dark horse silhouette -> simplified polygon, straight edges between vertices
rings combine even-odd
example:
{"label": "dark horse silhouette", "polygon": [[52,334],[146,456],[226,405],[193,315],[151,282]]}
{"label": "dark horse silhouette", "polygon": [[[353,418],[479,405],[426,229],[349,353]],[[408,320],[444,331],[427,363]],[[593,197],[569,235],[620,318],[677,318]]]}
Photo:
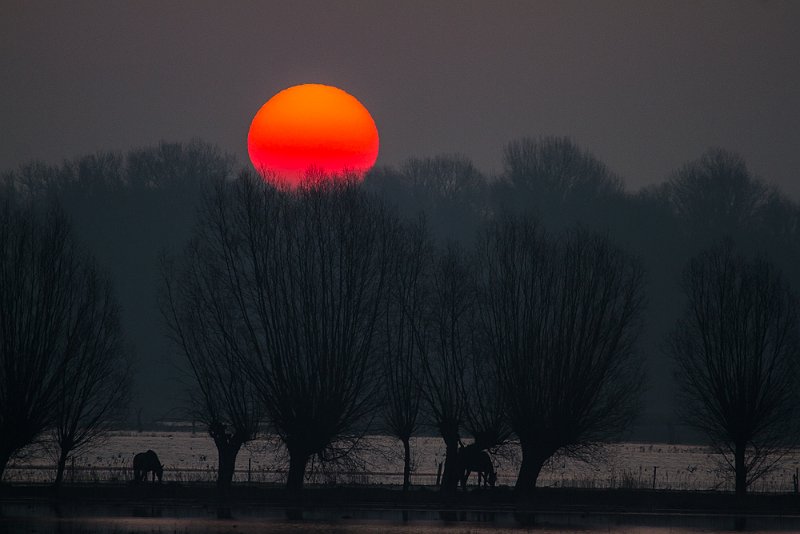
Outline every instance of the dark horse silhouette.
{"label": "dark horse silhouette", "polygon": [[465,447],[460,447],[458,454],[458,462],[461,475],[460,481],[463,488],[466,489],[467,481],[472,471],[478,472],[478,484],[479,488],[483,479],[483,487],[490,486],[494,487],[496,480],[496,474],[490,457],[486,451],[479,448],[477,444],[473,443]]}
{"label": "dark horse silhouette", "polygon": [[153,475],[152,479],[154,483],[156,476],[157,476],[160,484],[163,474],[163,466],[160,462],[158,457],[154,451],[148,450],[147,452],[135,454],[133,462],[134,476],[135,482],[145,481],[146,479],[147,473],[152,471]]}

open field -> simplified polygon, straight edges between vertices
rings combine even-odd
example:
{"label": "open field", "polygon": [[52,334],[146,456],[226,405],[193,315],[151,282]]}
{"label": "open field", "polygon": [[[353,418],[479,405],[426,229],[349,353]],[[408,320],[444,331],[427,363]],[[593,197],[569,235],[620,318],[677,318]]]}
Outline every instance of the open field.
{"label": "open field", "polygon": [[[540,487],[729,491],[733,489],[731,477],[718,465],[716,456],[703,446],[635,443],[620,443],[607,446],[591,464],[568,458],[556,458],[541,472]],[[132,479],[131,465],[134,454],[149,449],[156,451],[165,467],[165,482],[189,483],[214,481],[216,474],[216,450],[211,439],[203,432],[177,431],[173,432],[117,432],[91,451],[78,455],[68,465],[65,477],[68,483],[102,482],[117,483]],[[373,436],[363,440],[351,463],[326,467],[312,466],[308,478],[310,484],[397,485],[402,481],[402,448],[399,442],[383,436]],[[261,439],[248,444],[238,455],[235,482],[279,484],[285,480],[286,456],[275,440]],[[438,437],[419,437],[412,441],[413,467],[412,484],[429,488],[435,485],[438,465],[444,458],[444,445]],[[3,479],[10,483],[47,483],[54,478],[53,458],[42,449],[30,449],[12,462]],[[800,465],[800,453],[796,451],[785,456],[774,471],[754,484],[752,492],[794,492],[793,477]],[[514,485],[519,464],[519,452],[513,445],[493,457],[500,487]]]}
{"label": "open field", "polygon": [[[91,453],[78,456],[68,470],[65,487],[57,494],[47,483],[53,479],[52,459],[42,450],[30,450],[13,465],[0,489],[0,532],[163,533],[295,532],[338,533],[386,532],[449,533],[517,532],[535,529],[536,533],[601,531],[658,534],[693,534],[743,529],[758,533],[800,531],[800,496],[793,492],[792,479],[798,455],[787,455],[778,469],[741,502],[731,491],[730,481],[717,469],[714,459],[704,447],[626,443],[607,446],[602,457],[592,465],[564,458],[553,461],[543,473],[541,486],[534,498],[516,499],[512,490],[518,460],[513,447],[493,458],[500,475],[498,488],[476,489],[444,499],[435,485],[437,465],[445,453],[438,438],[417,438],[413,444],[416,459],[413,490],[404,496],[399,487],[401,468],[399,444],[384,437],[371,437],[363,443],[355,462],[328,470],[312,470],[302,496],[290,496],[283,490],[285,457],[275,443],[264,439],[248,446],[239,455],[235,485],[224,497],[215,488],[215,446],[205,434],[186,432],[118,432]],[[163,484],[135,484],[130,481],[132,454],[152,447],[167,467]],[[653,466],[656,474],[653,490]]]}

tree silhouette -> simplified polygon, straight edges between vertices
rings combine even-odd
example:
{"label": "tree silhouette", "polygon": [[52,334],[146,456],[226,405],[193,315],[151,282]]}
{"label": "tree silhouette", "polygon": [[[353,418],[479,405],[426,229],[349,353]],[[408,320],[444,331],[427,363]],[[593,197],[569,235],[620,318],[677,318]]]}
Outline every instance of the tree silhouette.
{"label": "tree silhouette", "polygon": [[772,191],[760,211],[760,222],[768,236],[784,247],[789,246],[800,250],[800,213],[800,205],[790,200],[783,194],[777,191]]}
{"label": "tree silhouette", "polygon": [[434,238],[439,241],[454,239],[465,241],[473,239],[478,226],[488,206],[486,193],[488,189],[486,179],[467,157],[459,155],[442,155],[428,158],[412,158],[403,163],[397,170],[390,168],[375,169],[368,174],[364,185],[372,190],[380,193],[390,202],[398,206],[401,213],[412,219],[418,217],[422,212],[429,223],[429,230]]}
{"label": "tree silhouette", "polygon": [[68,456],[97,444],[106,433],[124,420],[130,399],[131,365],[124,350],[118,306],[109,281],[102,278],[93,265],[87,264],[82,273],[77,285],[74,289],[77,300],[71,314],[66,350],[70,354],[57,383],[52,438],[58,448],[57,468],[55,486],[61,485]]}
{"label": "tree silhouette", "polygon": [[427,308],[427,294],[433,250],[426,228],[423,224],[404,225],[399,237],[391,266],[385,301],[386,310],[382,317],[380,332],[385,401],[384,408],[384,419],[387,432],[402,442],[404,450],[403,490],[407,491],[410,485],[411,458],[410,439],[417,431],[420,423],[420,408],[422,397],[422,386],[420,345],[416,337],[424,328],[425,312]]}
{"label": "tree silhouette", "polygon": [[794,202],[778,191],[772,191],[769,198],[759,211],[758,229],[760,230],[757,240],[758,246],[757,253],[762,254],[766,249],[769,258],[782,273],[792,287],[800,287],[800,270],[793,268],[800,263],[800,204]]}
{"label": "tree silhouette", "polygon": [[172,338],[187,360],[194,383],[190,397],[192,416],[204,424],[217,449],[218,455],[217,487],[224,492],[230,488],[235,470],[236,457],[242,446],[255,438],[264,419],[264,411],[248,369],[245,365],[247,347],[234,308],[230,304],[230,295],[220,271],[224,266],[224,251],[207,227],[201,226],[185,251],[179,265],[165,256],[162,260],[162,290],[161,309]]}
{"label": "tree silhouette", "polygon": [[544,462],[558,451],[576,455],[596,443],[615,435],[629,424],[635,412],[640,382],[640,364],[634,353],[640,302],[641,270],[636,262],[609,243],[607,239],[579,231],[570,232],[560,241],[549,241],[532,220],[507,217],[491,223],[479,242],[477,260],[480,313],[490,355],[495,361],[510,424],[521,443],[522,461],[516,487],[519,493],[532,492]]}
{"label": "tree silhouette", "polygon": [[677,364],[686,403],[685,418],[706,435],[734,476],[737,495],[744,495],[751,484],[770,470],[786,451],[797,444],[800,401],[797,391],[800,339],[797,297],[773,265],[762,259],[750,261],[734,253],[732,245],[727,243],[709,250],[692,259],[684,271],[683,282],[687,300],[686,310],[670,338],[670,351]]}
{"label": "tree silhouette", "polygon": [[[91,261],[77,246],[72,236],[69,223],[57,205],[52,204],[43,212],[37,210],[32,203],[22,204],[24,194],[15,199],[13,194],[0,201],[0,375],[0,478],[11,456],[22,448],[38,439],[47,428],[53,428],[61,450],[60,470],[69,451],[87,444],[104,431],[125,400],[126,368],[120,359],[117,309],[107,282],[98,276]],[[123,365],[110,374],[103,373],[118,364]],[[115,386],[120,386],[119,391],[110,391]]]}
{"label": "tree silhouette", "polygon": [[162,142],[155,146],[132,150],[127,155],[124,175],[126,184],[130,189],[143,191],[157,189],[188,194],[195,192],[199,195],[203,186],[208,186],[214,181],[229,175],[233,166],[233,157],[223,152],[215,146],[196,139],[188,143]]}
{"label": "tree silhouette", "polygon": [[458,453],[461,431],[467,412],[467,400],[465,388],[471,355],[471,334],[474,324],[474,297],[468,260],[463,250],[455,244],[450,244],[435,260],[432,270],[425,323],[425,328],[417,334],[417,341],[420,347],[424,380],[423,397],[433,423],[445,443],[446,453],[441,488],[443,493],[452,493],[456,491],[460,476],[458,465]]}
{"label": "tree silhouette", "polygon": [[664,193],[677,216],[686,226],[689,232],[701,233],[708,238],[736,235],[759,223],[759,213],[769,199],[769,189],[749,172],[744,160],[738,155],[721,149],[710,149],[699,158],[684,165],[670,179],[664,187]]}
{"label": "tree silhouette", "polygon": [[412,158],[406,161],[401,167],[401,172],[405,179],[415,187],[420,192],[431,198],[437,208],[440,203],[449,201],[471,206],[480,200],[478,196],[485,186],[485,179],[481,173],[467,157],[459,155],[441,155],[436,157],[426,158]]}
{"label": "tree silhouette", "polygon": [[54,167],[35,162],[3,175],[0,179],[38,203],[56,197],[72,223],[73,232],[110,272],[119,304],[123,330],[133,341],[129,349],[140,364],[135,368],[136,400],[145,406],[142,418],[160,417],[176,403],[173,386],[181,371],[188,371],[180,360],[181,369],[168,365],[168,355],[175,349],[164,336],[157,335],[161,322],[153,281],[158,279],[158,257],[161,250],[181,250],[190,238],[201,193],[215,179],[229,178],[233,164],[232,158],[213,146],[198,140],[186,143],[160,143],[122,153],[103,152],[77,157]]}
{"label": "tree silhouette", "polygon": [[523,201],[528,208],[533,203],[553,217],[557,215],[554,210],[568,209],[576,214],[585,210],[591,204],[620,195],[623,191],[623,181],[608,169],[606,165],[578,146],[572,139],[565,137],[544,137],[539,139],[525,138],[510,142],[504,149],[504,179],[497,184],[501,203],[513,208]]}
{"label": "tree silhouette", "polygon": [[472,436],[478,450],[495,450],[509,442],[513,433],[508,421],[504,399],[504,393],[495,361],[490,355],[487,344],[480,331],[476,328],[470,335],[472,341],[471,356],[466,368],[465,381],[466,411],[464,427]]}
{"label": "tree silhouette", "polygon": [[222,305],[230,308],[246,348],[246,362],[272,426],[289,452],[288,490],[302,489],[307,463],[312,456],[326,462],[345,456],[360,439],[376,409],[381,372],[373,353],[398,225],[397,218],[348,179],[306,185],[294,192],[277,191],[246,172],[231,184],[221,183],[206,201],[199,223],[206,238],[215,248],[214,270],[225,290]]}

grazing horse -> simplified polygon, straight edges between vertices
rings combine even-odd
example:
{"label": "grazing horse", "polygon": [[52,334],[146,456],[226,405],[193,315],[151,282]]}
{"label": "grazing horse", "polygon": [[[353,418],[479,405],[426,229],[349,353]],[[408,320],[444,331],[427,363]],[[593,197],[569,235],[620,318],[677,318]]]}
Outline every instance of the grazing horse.
{"label": "grazing horse", "polygon": [[496,480],[496,473],[490,457],[486,451],[481,449],[474,443],[464,447],[459,447],[458,460],[461,476],[460,482],[463,488],[466,489],[467,481],[472,471],[478,472],[478,485],[480,488],[482,479],[484,487],[489,486],[494,487]]}
{"label": "grazing horse", "polygon": [[154,451],[148,450],[147,452],[135,454],[133,462],[134,476],[135,482],[145,481],[148,472],[152,471],[153,474],[152,479],[154,483],[157,475],[159,483],[162,481],[163,471],[163,466],[160,462],[158,457]]}

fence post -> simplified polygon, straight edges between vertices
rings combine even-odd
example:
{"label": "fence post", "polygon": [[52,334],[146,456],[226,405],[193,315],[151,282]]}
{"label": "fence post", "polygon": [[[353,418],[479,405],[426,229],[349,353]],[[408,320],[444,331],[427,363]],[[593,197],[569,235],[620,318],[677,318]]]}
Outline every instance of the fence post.
{"label": "fence post", "polygon": [[251,483],[251,458],[248,458],[248,471],[247,478],[248,484]]}
{"label": "fence post", "polygon": [[656,478],[657,466],[654,466],[653,469],[653,474],[652,489],[655,489],[656,487]]}
{"label": "fence post", "polygon": [[441,478],[442,467],[442,463],[440,462],[438,465],[436,479],[436,486],[440,486]]}

